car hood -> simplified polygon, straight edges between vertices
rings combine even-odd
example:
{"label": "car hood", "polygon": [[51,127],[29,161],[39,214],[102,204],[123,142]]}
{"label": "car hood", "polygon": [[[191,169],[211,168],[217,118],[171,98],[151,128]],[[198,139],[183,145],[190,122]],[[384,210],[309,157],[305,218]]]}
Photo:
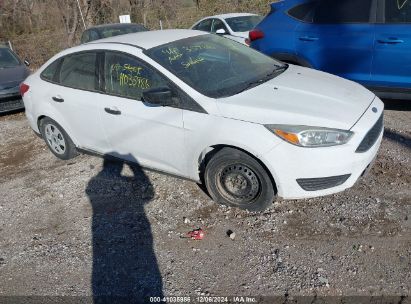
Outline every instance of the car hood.
{"label": "car hood", "polygon": [[286,71],[277,77],[256,87],[231,97],[218,99],[217,104],[222,116],[261,124],[285,124],[324,127],[348,130],[358,121],[375,98],[374,94],[358,84],[329,74],[310,69],[290,65]]}
{"label": "car hood", "polygon": [[8,89],[13,88],[20,85],[29,74],[29,72],[27,68],[23,65],[20,65],[15,67],[7,68],[0,69],[0,90]]}

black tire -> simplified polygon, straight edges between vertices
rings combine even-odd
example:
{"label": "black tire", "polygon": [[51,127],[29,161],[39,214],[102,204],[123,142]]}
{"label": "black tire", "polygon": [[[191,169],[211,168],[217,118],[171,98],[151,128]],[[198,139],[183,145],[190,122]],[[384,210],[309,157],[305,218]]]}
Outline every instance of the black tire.
{"label": "black tire", "polygon": [[[57,122],[47,117],[41,120],[39,124],[39,128],[42,136],[50,150],[55,156],[63,160],[68,160],[77,157],[78,153],[74,144],[72,140],[61,126]],[[53,131],[54,133],[50,132]]]}
{"label": "black tire", "polygon": [[256,159],[241,151],[233,148],[226,147],[217,152],[207,164],[205,170],[204,178],[207,189],[212,198],[218,203],[251,211],[263,211],[272,204],[276,196],[276,192],[272,181],[269,175],[265,169]]}

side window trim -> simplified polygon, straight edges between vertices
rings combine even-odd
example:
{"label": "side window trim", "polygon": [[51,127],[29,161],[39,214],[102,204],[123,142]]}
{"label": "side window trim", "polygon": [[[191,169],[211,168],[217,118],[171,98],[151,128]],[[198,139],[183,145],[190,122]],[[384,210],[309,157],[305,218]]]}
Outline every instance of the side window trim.
{"label": "side window trim", "polygon": [[383,24],[385,23],[385,0],[377,0],[377,18],[376,23]]}
{"label": "side window trim", "polygon": [[104,68],[105,56],[105,51],[103,50],[101,50],[97,52],[97,56],[96,77],[96,82],[97,80],[96,86],[98,91],[102,93],[105,93],[105,81],[104,72],[105,66]]}
{"label": "side window trim", "polygon": [[[136,56],[125,52],[114,50],[107,50],[107,49],[103,51],[104,55],[100,57],[102,67],[100,69],[100,76],[102,79],[101,84],[103,84],[101,93],[106,95],[113,96],[133,101],[143,102],[142,101],[134,99],[133,98],[116,94],[107,92],[105,86],[106,78],[105,71],[105,57],[108,52],[120,54],[131,58],[140,62],[145,65],[153,72],[157,73],[169,86],[171,90],[175,91],[174,93],[180,97],[180,106],[175,108],[208,114],[194,99],[187,94],[176,84],[161,72],[149,63]],[[187,100],[184,102],[183,98]]]}
{"label": "side window trim", "polygon": [[213,18],[214,19],[210,19],[212,20],[210,29],[210,33],[215,33],[214,30],[214,26],[217,19]]}
{"label": "side window trim", "polygon": [[371,4],[371,8],[369,24],[374,24],[378,22],[378,1],[380,0],[373,0]]}

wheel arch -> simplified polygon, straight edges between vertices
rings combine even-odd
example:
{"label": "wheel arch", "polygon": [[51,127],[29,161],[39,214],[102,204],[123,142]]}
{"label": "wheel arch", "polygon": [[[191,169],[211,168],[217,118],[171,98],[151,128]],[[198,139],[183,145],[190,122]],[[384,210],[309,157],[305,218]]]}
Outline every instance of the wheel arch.
{"label": "wheel arch", "polygon": [[248,151],[244,148],[232,145],[226,144],[214,144],[204,149],[201,153],[198,158],[198,165],[199,179],[204,186],[204,176],[206,167],[208,163],[218,152],[224,148],[230,148],[238,150],[248,155],[253,158],[261,165],[268,175],[271,181],[274,188],[275,193],[278,194],[278,189],[276,180],[269,169],[261,159],[255,154]]}
{"label": "wheel arch", "polygon": [[40,133],[41,134],[40,124],[41,122],[44,118],[48,118],[54,121],[60,125],[64,130],[70,138],[76,147],[79,147],[78,142],[75,136],[73,136],[73,132],[71,132],[71,128],[69,128],[67,123],[66,123],[64,119],[56,119],[53,115],[49,115],[45,113],[40,115],[37,118],[37,126]]}

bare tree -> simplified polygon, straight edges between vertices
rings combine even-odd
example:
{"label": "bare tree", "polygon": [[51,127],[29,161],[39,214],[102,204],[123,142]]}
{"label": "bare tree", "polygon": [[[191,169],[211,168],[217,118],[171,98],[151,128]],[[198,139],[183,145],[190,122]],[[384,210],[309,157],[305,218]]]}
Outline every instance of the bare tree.
{"label": "bare tree", "polygon": [[70,0],[54,0],[58,8],[61,15],[61,19],[63,23],[67,37],[67,46],[73,45],[74,40],[75,36],[79,23],[80,19],[78,6],[76,1]]}

